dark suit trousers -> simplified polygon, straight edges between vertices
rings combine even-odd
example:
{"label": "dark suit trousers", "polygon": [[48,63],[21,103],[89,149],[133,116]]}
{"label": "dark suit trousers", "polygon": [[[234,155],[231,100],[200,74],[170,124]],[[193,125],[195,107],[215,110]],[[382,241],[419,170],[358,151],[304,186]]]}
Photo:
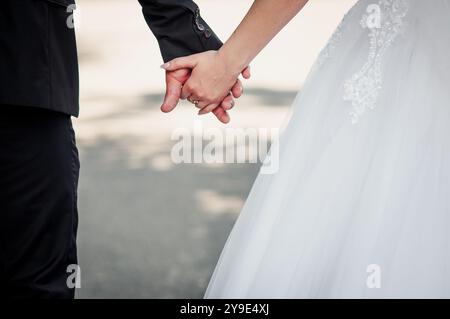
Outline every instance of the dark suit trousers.
{"label": "dark suit trousers", "polygon": [[2,105],[0,117],[0,295],[7,298],[74,298],[74,287],[66,283],[71,274],[68,270],[69,265],[77,265],[76,242],[76,234],[78,221],[77,210],[77,189],[79,170],[78,152],[75,143],[75,138],[70,116],[57,112],[40,109],[14,106],[10,107]]}

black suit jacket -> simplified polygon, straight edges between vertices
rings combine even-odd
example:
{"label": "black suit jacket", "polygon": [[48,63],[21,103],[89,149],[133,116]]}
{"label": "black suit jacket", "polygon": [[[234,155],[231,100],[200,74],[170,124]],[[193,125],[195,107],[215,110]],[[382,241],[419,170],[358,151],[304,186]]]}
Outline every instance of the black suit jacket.
{"label": "black suit jacket", "polygon": [[[78,64],[74,29],[70,27],[71,11],[75,0],[0,0],[0,105],[34,106],[54,110],[75,116],[79,115],[79,105]],[[209,50],[216,50],[221,46],[221,42],[201,17],[197,5],[190,0],[139,0],[142,6],[145,19],[158,41],[164,61],[178,57]]]}

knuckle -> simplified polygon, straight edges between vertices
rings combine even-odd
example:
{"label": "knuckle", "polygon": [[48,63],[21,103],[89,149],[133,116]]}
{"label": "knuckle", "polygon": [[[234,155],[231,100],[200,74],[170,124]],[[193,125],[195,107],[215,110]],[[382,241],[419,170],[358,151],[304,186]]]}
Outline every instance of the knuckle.
{"label": "knuckle", "polygon": [[202,100],[207,98],[205,94],[205,92],[204,92],[200,90],[196,92],[196,94],[200,100],[201,98]]}
{"label": "knuckle", "polygon": [[196,92],[196,85],[192,83],[187,83],[186,87],[188,91],[192,92]]}

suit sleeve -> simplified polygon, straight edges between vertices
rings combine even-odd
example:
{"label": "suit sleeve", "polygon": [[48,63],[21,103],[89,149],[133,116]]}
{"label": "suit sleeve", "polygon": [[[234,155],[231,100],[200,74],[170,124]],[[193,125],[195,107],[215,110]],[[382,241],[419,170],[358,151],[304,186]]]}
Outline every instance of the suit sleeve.
{"label": "suit sleeve", "polygon": [[201,18],[198,6],[192,0],[138,0],[142,6],[144,16],[148,25],[158,41],[163,59],[166,62],[178,57],[211,50],[218,50],[223,44],[203,19]]}

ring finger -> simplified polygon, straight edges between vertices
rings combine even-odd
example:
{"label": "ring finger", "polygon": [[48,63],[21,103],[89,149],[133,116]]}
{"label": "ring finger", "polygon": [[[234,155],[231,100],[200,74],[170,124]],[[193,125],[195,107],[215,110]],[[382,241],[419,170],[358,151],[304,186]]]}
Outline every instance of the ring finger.
{"label": "ring finger", "polygon": [[189,98],[188,96],[188,101],[195,105],[195,107],[201,109],[208,105],[209,103],[202,101],[201,101],[198,99],[192,96],[190,96]]}

